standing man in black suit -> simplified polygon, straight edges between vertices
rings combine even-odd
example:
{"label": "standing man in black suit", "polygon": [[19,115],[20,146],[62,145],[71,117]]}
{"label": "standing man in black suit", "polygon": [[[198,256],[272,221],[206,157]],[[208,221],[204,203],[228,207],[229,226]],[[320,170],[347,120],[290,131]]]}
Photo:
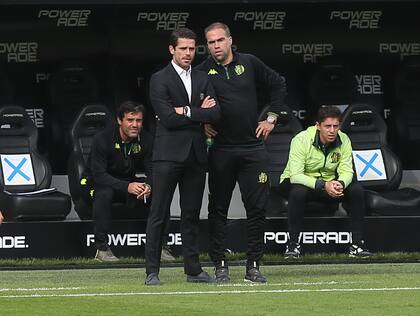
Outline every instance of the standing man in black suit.
{"label": "standing man in black suit", "polygon": [[198,238],[199,234],[199,216],[205,183],[206,167],[207,162],[206,139],[204,132],[203,123],[216,123],[220,117],[220,109],[215,98],[214,89],[210,83],[206,73],[191,69],[191,64],[195,56],[196,36],[194,32],[186,28],[182,28],[172,32],[170,37],[169,50],[172,56],[172,60],[166,67],[152,75],[150,82],[150,99],[157,118],[157,123],[153,155],[153,172],[154,194],[148,219],[146,235],[147,240],[145,253],[146,261],[146,285],[159,285],[160,281],[158,276],[160,267],[160,257],[165,224],[170,215],[170,206],[177,183],[179,187],[181,214],[181,230],[183,245],[184,269],[188,282],[212,282],[212,278],[201,267],[199,260]]}

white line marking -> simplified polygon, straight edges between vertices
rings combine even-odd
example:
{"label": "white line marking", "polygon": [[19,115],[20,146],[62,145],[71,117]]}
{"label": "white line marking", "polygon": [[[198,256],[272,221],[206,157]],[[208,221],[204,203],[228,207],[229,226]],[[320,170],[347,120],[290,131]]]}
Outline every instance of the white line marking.
{"label": "white line marking", "polygon": [[188,291],[182,292],[178,291],[174,292],[132,292],[110,293],[85,293],[63,294],[42,294],[20,295],[0,295],[0,298],[36,298],[59,297],[78,297],[123,296],[152,296],[191,295],[214,294],[233,294],[278,293],[302,293],[325,292],[358,292],[381,291],[415,291],[420,290],[420,287],[402,287],[400,288],[350,288],[314,289],[295,289],[273,290],[238,290],[216,291]]}
{"label": "white line marking", "polygon": [[245,287],[266,286],[279,286],[300,285],[305,286],[322,285],[326,285],[347,284],[353,284],[362,283],[364,282],[354,281],[349,281],[341,282],[333,281],[329,281],[327,282],[296,282],[274,283],[235,283],[217,284],[218,287]]}
{"label": "white line marking", "polygon": [[79,290],[84,288],[82,287],[53,287],[51,288],[0,288],[0,292],[17,291],[48,291],[67,290]]}

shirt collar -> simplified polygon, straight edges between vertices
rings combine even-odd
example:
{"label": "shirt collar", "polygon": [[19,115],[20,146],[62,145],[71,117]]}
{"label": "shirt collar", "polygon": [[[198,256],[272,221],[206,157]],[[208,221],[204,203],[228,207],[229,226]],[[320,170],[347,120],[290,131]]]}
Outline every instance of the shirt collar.
{"label": "shirt collar", "polygon": [[184,74],[186,75],[190,75],[191,73],[191,65],[190,65],[188,70],[186,70],[179,66],[172,60],[171,62],[173,67],[174,67],[175,70],[180,76]]}
{"label": "shirt collar", "polygon": [[209,59],[210,57],[217,66],[226,67],[230,65],[230,64],[234,64],[237,63],[238,58],[237,54],[233,51],[232,52],[233,56],[232,60],[229,64],[223,65],[220,63],[214,58],[213,58],[210,54]]}

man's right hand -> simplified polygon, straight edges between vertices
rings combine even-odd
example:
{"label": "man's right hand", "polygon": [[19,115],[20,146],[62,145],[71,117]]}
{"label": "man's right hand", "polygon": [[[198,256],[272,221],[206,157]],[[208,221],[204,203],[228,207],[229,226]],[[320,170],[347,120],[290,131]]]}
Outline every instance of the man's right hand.
{"label": "man's right hand", "polygon": [[217,132],[211,124],[204,124],[204,128],[205,134],[207,137],[215,137],[217,134]]}

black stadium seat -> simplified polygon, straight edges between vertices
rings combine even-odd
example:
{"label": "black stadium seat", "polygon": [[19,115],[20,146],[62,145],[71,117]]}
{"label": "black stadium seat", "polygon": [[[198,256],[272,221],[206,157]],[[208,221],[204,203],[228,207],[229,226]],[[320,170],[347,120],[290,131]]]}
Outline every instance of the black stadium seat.
{"label": "black stadium seat", "polygon": [[[343,114],[341,129],[350,137],[352,142],[354,163],[361,162],[362,168],[356,169],[355,175],[360,183],[366,190],[366,202],[369,213],[380,215],[420,215],[420,192],[411,188],[399,188],[402,177],[402,167],[399,159],[391,150],[388,146],[386,138],[387,132],[387,127],[381,115],[377,112],[376,108],[369,104],[352,104]],[[381,154],[383,158],[383,168],[381,165]],[[372,176],[366,178],[370,171]],[[364,152],[368,155],[362,156]]]}
{"label": "black stadium seat", "polygon": [[354,102],[357,92],[357,81],[354,73],[351,68],[338,58],[336,57],[327,56],[320,60],[318,64],[316,64],[308,82],[308,93],[306,102],[307,120],[309,124],[315,123],[315,117],[318,110],[321,106],[325,106],[332,105],[339,106],[342,111],[345,107]]}
{"label": "black stadium seat", "polygon": [[113,123],[113,116],[105,106],[101,105],[91,105],[84,107],[76,118],[70,132],[72,145],[72,149],[68,163],[68,174],[70,191],[76,213],[78,214],[81,219],[91,219],[92,215],[91,205],[82,197],[80,182],[83,176],[89,154],[90,154],[92,141],[95,134]]}
{"label": "black stadium seat", "polygon": [[71,203],[70,196],[60,192],[52,192],[39,194],[25,195],[19,195],[21,194],[50,188],[52,178],[50,166],[44,157],[40,155],[37,148],[38,130],[23,108],[16,106],[5,106],[0,108],[0,153],[1,157],[0,172],[0,186],[6,191],[13,194],[8,194],[2,191],[0,194],[0,208],[4,213],[7,220],[34,220],[49,219],[47,220],[65,219],[69,212],[71,207]]}
{"label": "black stadium seat", "polygon": [[[115,123],[116,117],[103,105],[89,105],[82,109],[76,118],[71,129],[71,135],[72,149],[68,163],[68,174],[70,191],[76,213],[83,220],[87,220],[92,219],[92,208],[91,201],[87,199],[83,195],[83,191],[81,185],[81,181],[84,176],[84,172],[86,167],[86,162],[91,151],[91,147],[94,135],[105,128]],[[113,219],[144,219],[142,212],[134,212],[132,208],[124,203],[116,202],[112,204],[111,215]]]}
{"label": "black stadium seat", "polygon": [[[282,198],[276,191],[280,183],[280,177],[287,163],[291,139],[302,130],[301,124],[288,107],[285,106],[275,110],[279,115],[277,120],[277,124],[265,142],[265,146],[268,153],[269,160],[268,169],[268,176],[270,183],[270,196],[266,208],[266,216],[271,217],[283,215],[287,212],[287,201]],[[260,116],[260,121],[264,120],[267,116],[268,109],[265,109]]]}
{"label": "black stadium seat", "polygon": [[53,156],[51,160],[54,173],[65,173],[66,160],[69,154],[70,143],[69,134],[71,126],[80,110],[85,106],[91,104],[97,104],[99,101],[99,85],[95,74],[89,66],[81,62],[65,62],[51,76],[49,89],[50,95],[50,107],[46,115],[51,132],[50,143],[50,154],[52,151],[60,153]]}
{"label": "black stadium seat", "polygon": [[[269,160],[268,169],[268,176],[270,183],[270,196],[266,208],[266,216],[269,217],[287,216],[287,201],[280,196],[278,189],[280,182],[280,177],[287,163],[291,139],[302,130],[301,124],[290,108],[285,105],[274,110],[279,116],[275,127],[265,142],[265,146],[268,153]],[[337,209],[339,204],[334,204],[328,205],[315,202],[308,203],[305,215],[312,216],[323,215],[327,214],[332,215]],[[265,109],[260,116],[260,122],[266,118],[267,109]]]}
{"label": "black stadium seat", "polygon": [[417,56],[411,56],[411,58],[407,58],[405,62],[401,64],[395,78],[394,87],[395,98],[391,116],[395,125],[395,146],[401,155],[402,162],[405,169],[420,169],[420,113],[419,109],[420,101],[420,58]]}

